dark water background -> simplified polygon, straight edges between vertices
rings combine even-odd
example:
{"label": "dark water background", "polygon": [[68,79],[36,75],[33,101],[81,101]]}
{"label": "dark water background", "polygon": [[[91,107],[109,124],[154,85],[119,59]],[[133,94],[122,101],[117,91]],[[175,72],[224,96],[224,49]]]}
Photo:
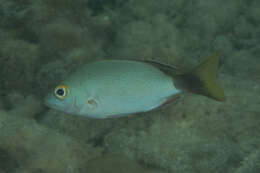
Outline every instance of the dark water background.
{"label": "dark water background", "polygon": [[[254,0],[159,0],[0,0],[0,173],[133,173],[145,172],[160,173],[260,173],[260,0]],[[188,95],[173,105],[161,110],[118,119],[96,120],[68,115],[45,107],[42,103],[44,97],[52,87],[81,65],[95,60],[115,58],[128,59],[149,59],[186,67],[190,67],[215,52],[221,52],[218,80],[224,88],[227,98],[227,102],[219,103],[199,95]]]}

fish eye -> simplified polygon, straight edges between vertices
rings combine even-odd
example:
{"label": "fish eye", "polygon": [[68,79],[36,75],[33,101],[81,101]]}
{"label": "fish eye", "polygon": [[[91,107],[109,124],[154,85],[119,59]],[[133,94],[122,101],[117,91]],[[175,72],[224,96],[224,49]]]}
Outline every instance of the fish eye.
{"label": "fish eye", "polygon": [[55,89],[54,93],[57,98],[61,100],[63,100],[68,96],[69,90],[67,86],[67,85],[62,84],[62,85],[57,86]]}

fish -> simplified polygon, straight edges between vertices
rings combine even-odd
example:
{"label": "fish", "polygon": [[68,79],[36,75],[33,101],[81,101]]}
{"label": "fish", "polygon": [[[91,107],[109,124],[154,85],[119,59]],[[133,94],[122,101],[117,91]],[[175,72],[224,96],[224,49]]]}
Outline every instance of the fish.
{"label": "fish", "polygon": [[223,103],[226,99],[223,88],[216,82],[216,77],[219,61],[219,54],[216,53],[206,59],[200,64],[185,72],[176,67],[158,62],[146,60],[120,60],[116,59],[106,60],[101,60],[91,63],[87,63],[71,74],[52,91],[47,94],[44,102],[48,107],[70,114],[99,119],[127,116],[143,112],[147,112],[179,99],[180,95],[186,92],[202,95]]}

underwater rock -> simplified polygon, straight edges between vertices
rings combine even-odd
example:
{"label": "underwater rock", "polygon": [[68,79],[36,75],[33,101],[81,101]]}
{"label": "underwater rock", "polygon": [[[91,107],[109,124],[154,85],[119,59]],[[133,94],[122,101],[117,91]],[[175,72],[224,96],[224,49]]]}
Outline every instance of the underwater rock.
{"label": "underwater rock", "polygon": [[87,168],[88,172],[93,173],[161,173],[158,171],[156,171],[149,168],[143,167],[141,165],[134,161],[121,154],[106,154],[99,157],[89,161],[87,164]]}
{"label": "underwater rock", "polygon": [[7,151],[1,148],[0,149],[0,173],[8,172],[12,172],[14,170],[18,167],[19,167],[19,165],[16,159],[10,155]]}
{"label": "underwater rock", "polygon": [[25,96],[19,93],[15,92],[14,92],[7,95],[7,99],[6,102],[8,102],[8,108],[10,109],[8,113],[18,115],[18,114],[23,117],[32,118],[38,113],[42,111],[43,109],[43,107],[40,100],[38,99],[33,95],[31,95]]}
{"label": "underwater rock", "polygon": [[12,169],[14,166],[15,172],[20,173],[24,173],[33,172],[37,170],[41,169],[47,172],[79,172],[80,169],[85,170],[85,162],[90,159],[96,157],[101,152],[100,148],[93,148],[89,145],[82,143],[76,141],[71,138],[61,134],[56,131],[38,125],[35,121],[19,116],[19,114],[10,114],[4,111],[0,111],[0,131],[1,129],[0,138],[0,148],[2,152],[2,157],[6,157],[6,162],[5,166],[0,166],[1,169],[6,170]]}
{"label": "underwater rock", "polygon": [[[260,173],[260,128],[260,107],[260,70],[259,66],[260,44],[260,0],[211,1],[205,0],[194,1],[182,0],[145,0],[113,0],[102,5],[103,0],[94,1],[82,0],[31,0],[15,1],[0,0],[0,42],[0,103],[0,156],[0,173],[90,173],[101,170],[102,165],[108,165],[106,171],[120,171],[149,172],[151,167],[159,168],[158,172],[181,173],[194,172],[209,173]],[[185,96],[177,103],[162,110],[158,110],[129,118],[116,119],[101,121],[72,117],[53,110],[49,111],[41,106],[41,96],[46,94],[48,88],[53,86],[79,65],[98,59],[119,58],[133,58],[152,59],[164,62],[186,64],[187,60],[196,63],[199,58],[203,58],[219,50],[221,56],[221,72],[218,76],[224,87],[227,97],[227,102],[222,104],[213,102],[199,96]],[[118,157],[106,155],[102,158],[102,152],[121,153]],[[112,166],[117,163],[121,163],[130,169]]]}
{"label": "underwater rock", "polygon": [[10,39],[2,41],[2,45],[0,48],[0,57],[1,63],[0,61],[1,89],[4,90],[8,90],[8,89],[24,91],[24,92],[28,92],[31,88],[34,82],[34,77],[35,73],[34,73],[37,68],[38,52],[38,46],[35,44],[21,40],[15,39]]}

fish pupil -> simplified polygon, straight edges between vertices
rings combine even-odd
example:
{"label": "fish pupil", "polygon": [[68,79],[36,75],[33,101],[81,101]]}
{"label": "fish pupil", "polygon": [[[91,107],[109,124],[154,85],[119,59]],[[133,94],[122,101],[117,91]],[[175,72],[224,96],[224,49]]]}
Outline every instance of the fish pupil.
{"label": "fish pupil", "polygon": [[57,95],[62,96],[64,95],[65,91],[63,89],[59,89],[56,91]]}

